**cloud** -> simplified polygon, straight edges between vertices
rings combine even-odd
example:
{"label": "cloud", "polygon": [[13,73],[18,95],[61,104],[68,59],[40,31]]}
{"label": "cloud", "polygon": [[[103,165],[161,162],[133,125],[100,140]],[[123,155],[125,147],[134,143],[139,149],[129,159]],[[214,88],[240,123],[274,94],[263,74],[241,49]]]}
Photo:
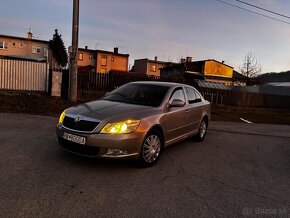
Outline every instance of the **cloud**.
{"label": "cloud", "polygon": [[[139,58],[153,58],[156,54],[160,59],[177,61],[180,57],[191,56],[195,59],[201,59],[214,58],[218,60],[225,60],[229,65],[239,66],[245,54],[250,50],[255,52],[262,64],[266,66],[265,70],[274,68],[280,65],[282,70],[288,66],[290,56],[289,52],[290,48],[289,40],[290,36],[290,30],[288,25],[284,24],[213,1],[189,1],[183,0],[179,1],[169,0],[124,0],[120,1],[114,0],[99,1],[87,0],[80,0],[80,47],[87,45],[91,48],[95,48],[98,43],[98,48],[110,50],[115,46],[119,46],[121,52],[130,53],[130,63]],[[67,47],[71,42],[72,8],[72,0],[27,0],[14,4],[9,0],[2,0],[2,5],[8,10],[1,12],[0,23],[1,33],[5,34],[25,36],[30,26],[37,37],[44,39],[50,39],[56,27],[60,31]],[[248,2],[284,13],[286,9],[290,7],[290,2],[285,2],[270,0],[249,0]]]}

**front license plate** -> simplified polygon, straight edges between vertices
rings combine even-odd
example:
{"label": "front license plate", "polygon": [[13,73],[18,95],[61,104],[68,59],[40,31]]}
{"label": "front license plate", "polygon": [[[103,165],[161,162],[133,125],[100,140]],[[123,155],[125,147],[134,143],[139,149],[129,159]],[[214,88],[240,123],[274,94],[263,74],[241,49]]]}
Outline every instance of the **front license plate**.
{"label": "front license plate", "polygon": [[64,132],[63,135],[63,139],[73,142],[84,145],[86,144],[86,138],[84,137],[79,136]]}

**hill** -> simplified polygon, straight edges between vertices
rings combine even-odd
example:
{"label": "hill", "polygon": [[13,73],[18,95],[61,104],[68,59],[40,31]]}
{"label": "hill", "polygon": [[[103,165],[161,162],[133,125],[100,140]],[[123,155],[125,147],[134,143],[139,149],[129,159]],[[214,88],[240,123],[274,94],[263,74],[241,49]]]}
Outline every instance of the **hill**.
{"label": "hill", "polygon": [[265,82],[290,82],[290,70],[288,71],[277,73],[272,72],[263,74],[258,76],[257,79],[260,81],[264,83]]}

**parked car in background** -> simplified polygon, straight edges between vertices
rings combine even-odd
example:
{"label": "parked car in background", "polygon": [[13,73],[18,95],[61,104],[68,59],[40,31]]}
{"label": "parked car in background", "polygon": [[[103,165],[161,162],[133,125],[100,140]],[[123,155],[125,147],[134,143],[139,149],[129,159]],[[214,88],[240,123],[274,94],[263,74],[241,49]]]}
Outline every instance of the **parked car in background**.
{"label": "parked car in background", "polygon": [[61,115],[56,130],[60,145],[69,151],[77,154],[94,157],[99,157],[135,159],[143,166],[151,166],[157,162],[161,155],[165,147],[172,144],[189,137],[194,137],[200,141],[204,140],[209,123],[211,114],[211,106],[196,89],[190,86],[176,83],[154,82],[133,82],[122,86],[109,93],[101,99],[66,109]]}

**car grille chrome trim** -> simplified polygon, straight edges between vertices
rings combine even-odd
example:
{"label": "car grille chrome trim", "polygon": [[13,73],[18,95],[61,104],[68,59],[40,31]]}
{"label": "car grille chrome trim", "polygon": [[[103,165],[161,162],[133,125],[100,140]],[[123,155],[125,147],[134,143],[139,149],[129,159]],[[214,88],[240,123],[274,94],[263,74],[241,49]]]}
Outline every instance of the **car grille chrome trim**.
{"label": "car grille chrome trim", "polygon": [[[74,132],[83,133],[94,133],[98,127],[101,123],[101,121],[99,120],[83,116],[84,115],[79,115],[67,114],[64,119],[62,126],[63,128]],[[77,119],[78,121],[76,122],[75,120]],[[87,125],[89,126],[86,126]]]}

